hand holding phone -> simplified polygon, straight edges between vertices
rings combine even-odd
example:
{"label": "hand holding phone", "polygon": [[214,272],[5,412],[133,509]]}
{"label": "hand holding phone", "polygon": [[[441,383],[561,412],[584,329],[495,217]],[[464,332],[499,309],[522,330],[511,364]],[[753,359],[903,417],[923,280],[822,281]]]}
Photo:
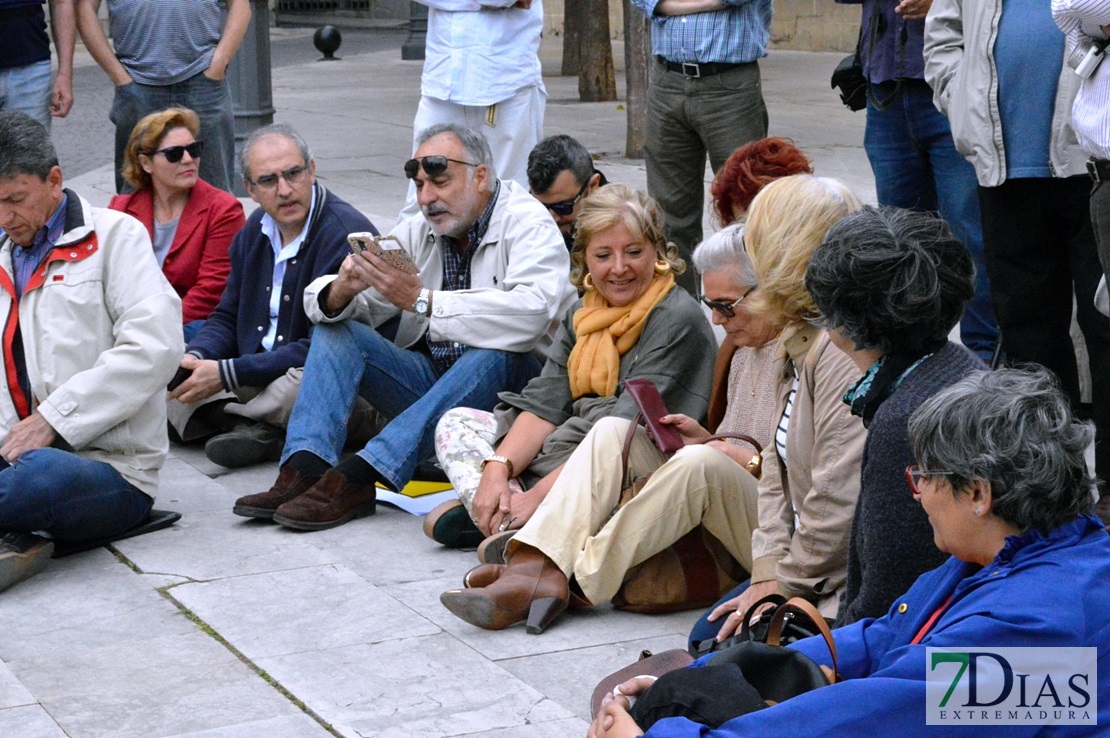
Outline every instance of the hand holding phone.
{"label": "hand holding phone", "polygon": [[377,236],[368,232],[358,232],[349,234],[347,238],[352,253],[356,254],[368,251],[374,254],[395,268],[407,274],[418,274],[419,270],[407,252],[403,249],[399,240],[393,236]]}
{"label": "hand holding phone", "polygon": [[666,455],[673,454],[684,446],[681,433],[673,426],[659,423],[661,418],[669,414],[660,393],[651,380],[645,379],[631,379],[624,382],[625,390],[632,397],[639,409],[646,426],[648,434],[659,450]]}

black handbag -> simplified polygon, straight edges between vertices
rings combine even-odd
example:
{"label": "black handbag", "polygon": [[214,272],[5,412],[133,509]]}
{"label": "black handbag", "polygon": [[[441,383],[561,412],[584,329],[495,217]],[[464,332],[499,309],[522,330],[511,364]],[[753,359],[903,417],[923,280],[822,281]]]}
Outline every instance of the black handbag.
{"label": "black handbag", "polygon": [[[740,643],[748,641],[767,642],[771,625],[780,607],[787,603],[786,597],[776,594],[771,594],[755,602],[744,615],[739,631],[732,636],[719,642],[714,638],[707,639],[693,643],[689,650],[692,657],[699,658],[713,652],[721,651]],[[820,626],[808,615],[796,610],[787,610],[783,618],[777,645],[789,645],[799,640],[821,634]],[[753,613],[769,602],[776,607],[765,609],[752,625]],[[829,622],[820,617],[826,628]]]}
{"label": "black handbag", "polygon": [[831,89],[838,89],[841,102],[853,112],[866,108],[868,89],[868,81],[864,74],[858,47],[856,53],[843,58],[836,67],[831,78]]}
{"label": "black handbag", "polygon": [[[750,640],[740,642],[715,654],[701,668],[681,668],[662,675],[632,706],[630,714],[640,728],[646,731],[658,720],[673,717],[683,717],[714,730],[735,717],[771,706],[795,696],[836,682],[836,649],[831,633],[823,617],[805,600],[795,598],[775,609],[768,630],[766,643]],[[795,617],[803,615],[815,623],[824,637],[832,658],[832,673],[828,674],[816,663],[800,652],[780,647],[784,623],[791,614]]]}

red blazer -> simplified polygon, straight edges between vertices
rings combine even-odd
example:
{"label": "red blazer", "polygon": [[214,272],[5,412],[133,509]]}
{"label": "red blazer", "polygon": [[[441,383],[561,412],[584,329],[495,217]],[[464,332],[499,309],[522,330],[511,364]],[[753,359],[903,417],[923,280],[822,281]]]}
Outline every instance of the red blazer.
{"label": "red blazer", "polygon": [[[182,300],[183,323],[207,318],[220,300],[230,271],[229,247],[233,238],[245,223],[243,207],[236,197],[198,179],[182,214],[172,243],[162,267],[163,273]],[[152,190],[145,188],[130,194],[113,196],[109,208],[130,214],[144,224],[153,239],[154,224]]]}

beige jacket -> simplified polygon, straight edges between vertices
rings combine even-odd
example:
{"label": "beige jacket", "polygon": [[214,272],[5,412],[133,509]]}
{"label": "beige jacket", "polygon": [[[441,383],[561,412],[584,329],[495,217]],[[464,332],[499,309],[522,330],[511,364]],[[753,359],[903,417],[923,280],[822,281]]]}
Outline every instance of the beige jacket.
{"label": "beige jacket", "polygon": [[860,418],[851,415],[849,406],[841,400],[848,387],[862,376],[859,369],[849,357],[832,345],[826,333],[809,326],[787,329],[781,340],[775,368],[779,379],[775,423],[784,413],[796,366],[800,377],[787,432],[785,466],[773,442],[768,446],[759,487],[758,526],[752,537],[752,583],[777,580],[780,592],[788,597],[800,596],[813,601],[827,618],[836,617],[841,589],[845,586],[849,536],[860,485],[861,459],[867,433]]}
{"label": "beige jacket", "polygon": [[[1002,185],[1007,178],[1001,119],[998,103],[998,76],[994,58],[994,45],[997,38],[1002,6],[1001,0],[934,0],[926,20],[924,40],[925,75],[934,92],[934,102],[939,111],[948,116],[956,149],[974,166],[979,184],[985,188]],[[1072,106],[1081,81],[1062,60],[1031,60],[1031,63],[1061,64],[1052,120],[1049,159],[1050,170],[1056,178],[1086,174],[1086,156],[1080,148],[1071,121]]]}
{"label": "beige jacket", "polygon": [[0,236],[0,322],[12,329],[4,333],[4,350],[8,352],[17,321],[22,337],[32,397],[24,397],[9,365],[0,382],[0,438],[22,417],[36,409],[60,436],[53,446],[113,467],[128,482],[153,499],[158,489],[158,474],[168,450],[164,388],[175,372],[184,350],[181,327],[181,301],[163,275],[154,257],[146,227],[129,215],[92,206],[69,189],[65,230],[41,267],[32,276],[18,305],[15,296],[12,260],[13,243]]}
{"label": "beige jacket", "polygon": [[569,279],[570,261],[564,241],[546,209],[519,184],[504,179],[483,240],[475,248],[471,263],[471,289],[442,292],[443,268],[442,249],[422,214],[402,221],[391,231],[419,268],[422,285],[432,290],[432,315],[429,319],[410,311],[399,310],[371,288],[360,293],[338,315],[326,316],[319,304],[319,294],[337,275],[322,276],[305,289],[304,302],[307,317],[315,323],[340,321],[350,318],[376,327],[399,313],[401,317],[395,343],[404,348],[414,345],[426,332],[432,341],[455,341],[472,347],[517,352],[537,352],[541,361],[545,358],[561,319],[578,295]]}

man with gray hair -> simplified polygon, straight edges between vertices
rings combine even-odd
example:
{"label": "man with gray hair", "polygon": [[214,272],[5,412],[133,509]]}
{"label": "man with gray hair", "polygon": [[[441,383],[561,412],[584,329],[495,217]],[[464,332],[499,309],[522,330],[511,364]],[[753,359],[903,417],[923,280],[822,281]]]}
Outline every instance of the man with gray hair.
{"label": "man with gray hair", "polygon": [[568,135],[556,135],[545,138],[534,147],[528,156],[527,175],[531,194],[546,207],[562,234],[568,250],[572,248],[576,223],[582,200],[608,182],[603,173],[595,169],[591,154],[580,142]]}
{"label": "man with gray hair", "polygon": [[46,127],[22,112],[0,112],[0,319],[7,328],[0,339],[4,368],[0,382],[0,591],[42,570],[53,553],[53,540],[79,543],[118,536],[143,523],[151,509],[167,448],[163,391],[182,349],[181,301],[160,271],[145,227],[128,215],[93,206],[63,185],[63,175]]}
{"label": "man with gray hair", "polygon": [[231,271],[220,303],[188,347],[180,362],[179,381],[170,391],[169,421],[185,443],[212,436],[205,445],[206,456],[215,463],[233,468],[278,458],[285,438],[283,432],[297,394],[308,349],[312,324],[303,307],[305,288],[321,275],[335,274],[348,250],[346,236],[352,232],[378,232],[367,218],[315,180],[316,167],[304,139],[288,125],[276,124],[255,130],[243,145],[240,163],[246,189],[258,205],[230,246]]}
{"label": "man with gray hair", "polygon": [[[422,213],[396,225],[384,246],[400,247],[402,258],[391,263],[369,251],[348,256],[335,276],[320,278],[306,290],[305,309],[317,324],[305,368],[304,382],[291,417],[279,476],[269,491],[239,498],[233,512],[302,530],[323,530],[375,512],[377,482],[399,491],[410,481],[418,464],[433,455],[435,425],[446,410],[461,406],[491,410],[500,391],[518,391],[538,372],[559,321],[575,297],[568,256],[556,227],[541,205],[514,181],[497,179],[489,146],[481,134],[453,123],[429,127],[418,140],[416,155],[404,165],[405,173],[414,183]],[[348,415],[359,395],[392,420],[354,456],[336,464],[346,436]],[[398,319],[395,342],[384,339],[376,328]],[[411,259],[409,270],[396,265]]]}

